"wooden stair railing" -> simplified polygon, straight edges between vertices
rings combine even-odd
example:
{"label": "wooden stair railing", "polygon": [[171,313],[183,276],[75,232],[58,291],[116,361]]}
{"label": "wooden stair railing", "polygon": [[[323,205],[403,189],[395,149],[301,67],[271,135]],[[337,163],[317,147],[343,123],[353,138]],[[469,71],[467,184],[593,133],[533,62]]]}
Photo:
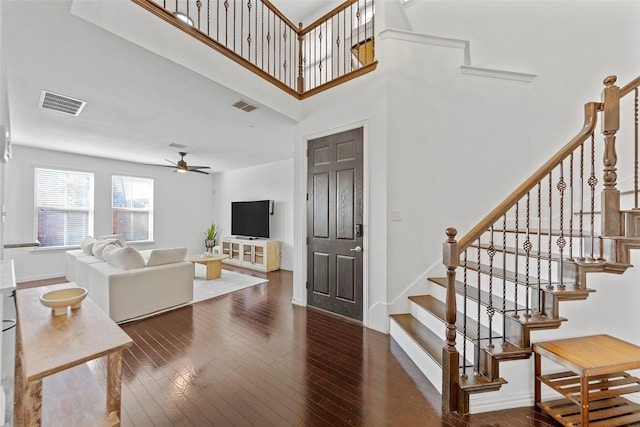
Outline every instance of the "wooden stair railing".
{"label": "wooden stair railing", "polygon": [[374,70],[378,64],[375,59],[374,0],[347,0],[308,26],[294,24],[267,0],[138,0],[131,0],[135,3],[283,90],[298,99],[304,99]]}
{"label": "wooden stair railing", "polygon": [[[507,381],[499,376],[499,362],[530,357],[531,351],[531,331],[556,328],[564,321],[559,312],[560,301],[585,299],[593,291],[586,287],[587,272],[623,273],[629,266],[629,249],[640,248],[640,210],[638,204],[638,92],[640,76],[622,88],[615,85],[616,76],[605,78],[602,102],[588,102],[584,108],[585,120],[580,132],[472,229],[458,240],[456,229],[446,229],[447,238],[443,246],[443,263],[447,270],[446,278],[430,278],[433,283],[445,289],[444,303],[437,303],[432,298],[411,297],[413,303],[445,323],[445,333],[440,361],[442,368],[442,404],[445,411],[469,412],[469,394],[495,390]],[[634,161],[632,166],[617,163],[616,136],[620,126],[620,99],[634,92],[633,109]],[[635,201],[631,210],[621,210],[617,176],[633,177]],[[604,144],[597,144],[594,130],[600,114]],[[602,183],[597,176],[596,165],[598,157],[603,159]],[[409,326],[407,318],[393,319]],[[460,333],[462,343],[456,340]]]}

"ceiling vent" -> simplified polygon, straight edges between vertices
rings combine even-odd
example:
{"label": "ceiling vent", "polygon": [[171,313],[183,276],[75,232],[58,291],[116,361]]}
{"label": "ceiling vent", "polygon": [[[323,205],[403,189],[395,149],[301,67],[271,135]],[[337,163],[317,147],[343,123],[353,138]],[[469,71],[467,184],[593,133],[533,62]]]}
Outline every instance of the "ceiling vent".
{"label": "ceiling vent", "polygon": [[57,94],[46,90],[42,90],[39,106],[45,109],[52,110],[71,115],[78,116],[86,104],[86,102],[63,95]]}
{"label": "ceiling vent", "polygon": [[169,143],[168,146],[175,148],[182,149],[186,148],[187,146],[182,144],[176,143]]}
{"label": "ceiling vent", "polygon": [[242,110],[246,112],[250,112],[256,109],[257,107],[254,106],[247,103],[243,101],[239,101],[234,104],[233,105],[233,106]]}

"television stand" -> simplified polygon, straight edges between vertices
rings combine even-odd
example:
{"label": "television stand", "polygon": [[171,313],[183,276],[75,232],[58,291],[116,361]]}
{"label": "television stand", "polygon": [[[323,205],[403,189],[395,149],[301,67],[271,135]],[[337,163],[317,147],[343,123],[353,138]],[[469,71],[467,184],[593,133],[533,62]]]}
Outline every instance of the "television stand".
{"label": "television stand", "polygon": [[274,271],[279,269],[280,259],[280,243],[276,240],[257,238],[250,239],[244,236],[235,236],[221,238],[221,253],[229,256],[221,262],[227,264],[259,271],[264,272]]}

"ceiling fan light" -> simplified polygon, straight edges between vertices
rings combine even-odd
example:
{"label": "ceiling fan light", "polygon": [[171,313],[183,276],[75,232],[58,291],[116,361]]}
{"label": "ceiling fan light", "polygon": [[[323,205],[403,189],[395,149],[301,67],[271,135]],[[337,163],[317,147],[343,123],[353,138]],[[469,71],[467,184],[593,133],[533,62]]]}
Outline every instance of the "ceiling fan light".
{"label": "ceiling fan light", "polygon": [[186,173],[188,170],[186,166],[180,165],[176,168],[176,170],[177,172],[182,173]]}

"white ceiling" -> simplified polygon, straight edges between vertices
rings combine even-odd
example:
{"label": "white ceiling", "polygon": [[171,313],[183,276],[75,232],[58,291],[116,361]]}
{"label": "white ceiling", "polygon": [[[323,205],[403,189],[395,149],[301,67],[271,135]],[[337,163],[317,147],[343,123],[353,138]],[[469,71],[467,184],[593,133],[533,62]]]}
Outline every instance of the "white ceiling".
{"label": "white ceiling", "polygon": [[[169,147],[170,142],[186,145],[188,164],[210,165],[215,173],[293,157],[293,120],[263,106],[249,113],[231,106],[243,96],[194,72],[131,43],[71,14],[71,0],[47,0],[43,1],[1,0],[3,9],[2,37],[7,68],[12,137],[14,144],[162,165],[166,158],[177,161],[179,149]],[[274,4],[292,21],[310,23],[340,3],[334,0],[274,0]],[[38,108],[38,102],[43,89],[86,101],[87,105],[78,117]]]}

